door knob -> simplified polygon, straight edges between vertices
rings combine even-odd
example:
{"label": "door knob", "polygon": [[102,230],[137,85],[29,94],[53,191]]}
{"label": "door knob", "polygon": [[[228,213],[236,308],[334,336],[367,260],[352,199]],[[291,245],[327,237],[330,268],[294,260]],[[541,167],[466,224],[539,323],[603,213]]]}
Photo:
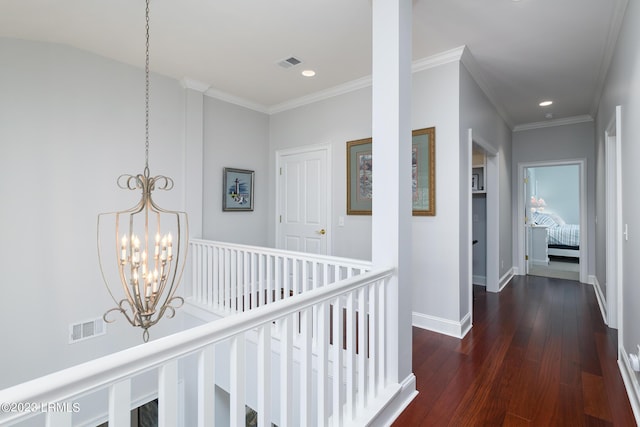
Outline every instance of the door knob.
{"label": "door knob", "polygon": [[325,235],[326,234],[326,230],[324,229],[322,229],[316,232],[321,235]]}

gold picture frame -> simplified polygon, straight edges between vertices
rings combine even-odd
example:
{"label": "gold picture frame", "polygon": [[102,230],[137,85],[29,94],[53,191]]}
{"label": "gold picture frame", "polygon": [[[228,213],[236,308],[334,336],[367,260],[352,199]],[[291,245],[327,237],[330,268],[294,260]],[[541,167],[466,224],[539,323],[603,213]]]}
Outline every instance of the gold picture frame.
{"label": "gold picture frame", "polygon": [[[435,216],[435,127],[412,130],[412,215],[417,216]],[[372,138],[366,138],[347,142],[347,215],[372,215]]]}

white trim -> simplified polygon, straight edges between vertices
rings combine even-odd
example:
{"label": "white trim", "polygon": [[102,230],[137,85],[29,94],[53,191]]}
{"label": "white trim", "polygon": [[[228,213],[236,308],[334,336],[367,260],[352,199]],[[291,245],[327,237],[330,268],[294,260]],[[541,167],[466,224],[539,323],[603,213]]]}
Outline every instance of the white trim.
{"label": "white trim", "polygon": [[425,58],[414,61],[412,65],[412,73],[418,72],[433,68],[453,62],[460,61],[464,57],[464,53],[467,49],[464,45],[459,47],[451,49],[450,50],[435,54]]}
{"label": "white trim", "polygon": [[594,288],[594,290],[598,304],[603,320],[605,324],[609,325],[607,314],[607,302],[601,288],[598,280],[595,275],[589,275],[589,282]]}
{"label": "white trim", "polygon": [[184,87],[182,88],[194,90],[203,93],[205,93],[210,87],[208,84],[192,79],[186,77],[181,80],[180,79],[180,84]]}
{"label": "white trim", "polygon": [[418,394],[416,387],[416,376],[411,372],[400,384],[393,396],[383,399],[386,403],[374,414],[367,413],[370,417],[367,421],[366,425],[377,426],[390,426],[408,406]]}
{"label": "white trim", "polygon": [[225,92],[218,90],[211,87],[203,93],[204,95],[246,108],[259,112],[268,114],[269,112],[268,108],[265,106]]}
{"label": "white trim", "polygon": [[590,111],[592,116],[596,116],[597,114],[609,69],[612,62],[612,58],[616,50],[616,46],[628,3],[628,0],[621,0],[614,2],[614,11],[609,22],[608,28],[609,30],[606,40],[606,45],[603,51],[602,60],[598,74],[598,79],[592,105]]}
{"label": "white trim", "polygon": [[362,78],[355,80],[298,98],[268,107],[266,112],[269,114],[274,114],[310,104],[341,95],[372,86],[372,76],[367,76]]}
{"label": "white trim", "polygon": [[588,122],[592,122],[594,118],[590,115],[582,115],[571,117],[530,123],[517,125],[513,128],[513,132],[544,128]]}
{"label": "white trim", "polygon": [[469,312],[461,321],[454,321],[421,313],[413,312],[412,315],[412,326],[428,330],[450,336],[457,338],[463,338],[470,329],[471,327],[471,316]]}
{"label": "white trim", "polygon": [[499,291],[502,291],[512,279],[515,275],[518,275],[518,271],[517,267],[512,267],[500,278],[499,283]]}
{"label": "white trim", "polygon": [[625,387],[627,394],[637,425],[640,425],[640,385],[638,384],[637,375],[632,369],[629,360],[628,356],[623,346],[619,346],[618,353],[618,365]]}
{"label": "white trim", "polygon": [[622,226],[622,210],[621,185],[622,181],[621,150],[621,125],[622,115],[621,106],[616,106],[615,111],[605,131],[604,139],[605,157],[605,196],[606,215],[605,234],[606,238],[605,267],[605,282],[607,297],[608,325],[613,328],[618,328],[619,340],[622,336],[622,302],[621,297],[622,293],[623,261]]}

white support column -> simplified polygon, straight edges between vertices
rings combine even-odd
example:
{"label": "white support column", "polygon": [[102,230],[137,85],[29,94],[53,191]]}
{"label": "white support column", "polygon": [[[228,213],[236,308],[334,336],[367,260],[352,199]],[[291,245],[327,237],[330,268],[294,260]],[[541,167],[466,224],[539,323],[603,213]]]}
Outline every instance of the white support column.
{"label": "white support column", "polygon": [[411,225],[412,221],[411,164],[411,70],[412,0],[373,0],[373,62],[372,66],[373,86],[373,144],[372,148],[374,161],[373,176],[372,260],[375,267],[396,267],[397,271],[390,281],[387,294],[388,323],[386,328],[388,373],[390,382],[400,382],[411,374],[411,296],[412,292],[411,273]]}

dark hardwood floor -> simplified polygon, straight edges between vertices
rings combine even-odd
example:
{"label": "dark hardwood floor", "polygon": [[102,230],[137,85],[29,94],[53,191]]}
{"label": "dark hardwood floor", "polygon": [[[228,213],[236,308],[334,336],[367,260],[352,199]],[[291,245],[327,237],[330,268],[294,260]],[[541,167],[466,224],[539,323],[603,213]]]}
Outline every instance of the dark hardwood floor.
{"label": "dark hardwood floor", "polygon": [[604,325],[592,286],[566,280],[531,276],[516,276],[500,294],[486,293],[484,287],[474,286],[474,320],[472,330],[461,340],[415,328],[413,332],[413,370],[416,376],[419,394],[395,422],[393,426],[632,426],[636,425],[617,365],[617,332]]}

